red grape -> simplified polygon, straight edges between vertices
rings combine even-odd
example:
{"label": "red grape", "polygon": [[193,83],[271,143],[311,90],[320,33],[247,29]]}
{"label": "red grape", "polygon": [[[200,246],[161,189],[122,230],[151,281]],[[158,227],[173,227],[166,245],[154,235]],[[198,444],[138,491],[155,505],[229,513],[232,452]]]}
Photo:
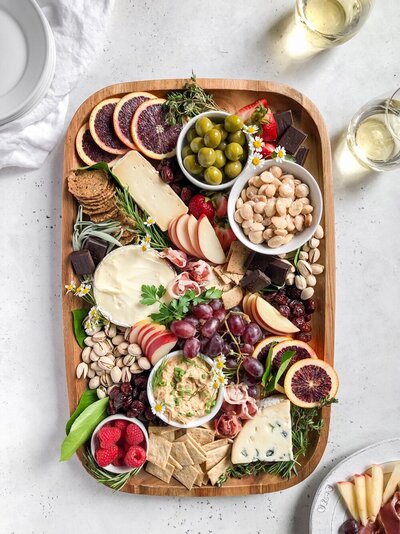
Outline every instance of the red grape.
{"label": "red grape", "polygon": [[194,358],[199,354],[200,350],[200,344],[201,346],[199,339],[195,338],[186,339],[183,349],[184,356],[187,358]]}
{"label": "red grape", "polygon": [[197,329],[199,325],[199,321],[196,317],[192,316],[187,316],[184,320],[191,324]]}
{"label": "red grape", "polygon": [[246,343],[245,345],[244,343],[240,350],[242,354],[247,354],[251,355],[254,351],[254,346]]}
{"label": "red grape", "polygon": [[201,331],[202,335],[209,338],[213,337],[216,333],[220,325],[220,322],[215,318],[211,317],[204,323],[201,329]]}
{"label": "red grape", "polygon": [[257,379],[261,379],[262,376],[264,372],[264,367],[262,363],[256,358],[254,358],[250,356],[246,356],[243,361],[242,365],[246,372],[254,378]]}
{"label": "red grape", "polygon": [[225,341],[221,352],[226,356],[230,353],[230,348],[229,344]]}
{"label": "red grape", "polygon": [[200,344],[200,352],[205,353],[208,351],[206,349],[209,342],[209,339],[206,337],[201,337],[199,338]]}
{"label": "red grape", "polygon": [[237,360],[235,357],[231,356],[226,359],[225,366],[228,369],[235,369],[237,366]]}
{"label": "red grape", "polygon": [[220,310],[218,309],[223,309],[223,303],[221,299],[214,299],[209,302],[209,306],[215,311]]}
{"label": "red grape", "polygon": [[210,356],[216,356],[222,352],[224,346],[224,342],[223,337],[218,334],[214,334],[211,338],[207,346],[207,354]]}
{"label": "red grape", "polygon": [[250,396],[254,398],[258,398],[259,394],[259,387],[258,389],[257,385],[250,385],[252,386],[248,386],[248,392],[249,396]]}
{"label": "red grape", "polygon": [[228,326],[232,334],[236,336],[242,336],[245,331],[246,325],[244,320],[242,316],[237,314],[231,314],[227,320]]}
{"label": "red grape", "polygon": [[262,336],[262,332],[258,324],[252,322],[247,325],[244,332],[242,336],[244,343],[254,345]]}
{"label": "red grape", "polygon": [[224,321],[226,314],[225,310],[224,309],[220,309],[213,312],[213,317],[222,323]]}
{"label": "red grape", "polygon": [[207,304],[198,304],[194,306],[193,306],[191,311],[196,318],[202,320],[206,320],[212,317],[213,315],[213,309]]}
{"label": "red grape", "polygon": [[185,320],[176,320],[171,323],[170,328],[171,332],[178,337],[185,339],[190,338],[194,336],[196,332],[196,328],[190,323]]}
{"label": "red grape", "polygon": [[242,382],[248,386],[252,386],[257,384],[261,381],[260,380],[255,378],[246,372],[244,372],[242,378]]}

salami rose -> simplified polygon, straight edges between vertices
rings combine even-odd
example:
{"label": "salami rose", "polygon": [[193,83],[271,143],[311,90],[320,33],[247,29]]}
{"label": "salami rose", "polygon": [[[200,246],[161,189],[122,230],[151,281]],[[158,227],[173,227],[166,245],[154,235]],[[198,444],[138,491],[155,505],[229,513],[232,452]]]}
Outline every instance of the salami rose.
{"label": "salami rose", "polygon": [[165,248],[160,254],[161,257],[167,259],[176,266],[181,269],[186,267],[187,261],[187,256],[185,252],[179,250],[175,250],[171,248]]}
{"label": "salami rose", "polygon": [[217,433],[220,437],[228,438],[232,439],[235,438],[242,428],[241,420],[233,413],[223,413],[219,418],[215,420],[215,429]]}
{"label": "salami rose", "polygon": [[174,278],[167,286],[167,293],[173,298],[178,298],[184,295],[187,291],[191,290],[195,291],[196,296],[200,295],[201,291],[200,287],[197,282],[191,280],[187,272],[183,272]]}
{"label": "salami rose", "polygon": [[189,274],[192,279],[200,284],[204,284],[211,280],[212,274],[212,270],[209,264],[203,260],[196,261],[192,261],[187,264],[186,269],[189,273]]}

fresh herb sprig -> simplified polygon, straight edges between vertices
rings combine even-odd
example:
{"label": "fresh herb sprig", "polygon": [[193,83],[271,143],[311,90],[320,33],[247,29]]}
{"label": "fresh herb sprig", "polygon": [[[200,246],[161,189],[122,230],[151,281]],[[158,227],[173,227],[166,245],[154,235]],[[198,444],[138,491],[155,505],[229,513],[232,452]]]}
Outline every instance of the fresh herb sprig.
{"label": "fresh herb sprig", "polygon": [[240,478],[257,475],[261,473],[266,473],[279,476],[285,479],[288,479],[297,474],[297,469],[303,456],[305,455],[310,445],[313,433],[319,434],[323,428],[324,422],[321,412],[321,408],[338,402],[336,398],[322,400],[319,406],[314,408],[303,408],[291,405],[292,434],[293,452],[293,460],[288,461],[271,463],[259,461],[248,464],[239,464],[231,467],[217,480],[217,486],[220,487],[227,481],[229,477]]}
{"label": "fresh herb sprig", "polygon": [[127,188],[118,188],[116,193],[117,201],[117,206],[130,218],[135,222],[135,227],[133,231],[136,235],[137,241],[149,239],[148,245],[157,250],[162,250],[170,246],[163,233],[159,230],[155,224],[146,224],[148,217],[146,213],[139,209],[139,208],[131,196]]}
{"label": "fresh herb sprig", "polygon": [[293,356],[294,356],[295,352],[294,350],[290,350],[286,351],[282,354],[281,362],[277,371],[273,375],[272,370],[272,358],[273,348],[276,343],[272,343],[270,349],[269,349],[267,358],[265,371],[263,375],[261,383],[264,387],[264,393],[267,394],[271,393],[275,390],[278,383],[281,378],[288,367]]}
{"label": "fresh herb sprig", "polygon": [[164,106],[166,113],[166,122],[171,125],[181,124],[201,113],[206,111],[219,109],[212,96],[206,93],[202,87],[197,84],[196,77],[193,72],[190,81],[186,82],[182,90],[174,91],[168,94]]}
{"label": "fresh herb sprig", "polygon": [[128,483],[132,476],[136,475],[140,470],[142,468],[136,468],[129,471],[127,473],[115,474],[110,473],[99,467],[94,458],[88,446],[86,446],[83,453],[84,457],[84,464],[89,473],[100,483],[116,491],[120,490]]}
{"label": "fresh herb sprig", "polygon": [[73,250],[77,251],[82,249],[86,241],[90,236],[99,238],[105,241],[109,244],[108,252],[115,246],[121,247],[122,245],[119,240],[123,232],[123,230],[120,223],[114,220],[110,220],[98,223],[94,223],[93,221],[83,219],[83,215],[82,206],[79,206],[76,219],[74,226],[72,240]]}
{"label": "fresh herb sprig", "polygon": [[158,312],[150,314],[150,318],[155,322],[162,324],[168,327],[173,320],[180,320],[184,318],[188,312],[191,305],[209,302],[211,300],[220,298],[222,294],[221,290],[214,287],[207,289],[197,296],[195,292],[191,290],[187,291],[183,296],[168,303],[165,303],[162,299],[166,292],[166,288],[161,285],[157,287],[153,285],[142,285],[141,290],[141,298],[140,303],[149,306],[158,303],[159,307]]}

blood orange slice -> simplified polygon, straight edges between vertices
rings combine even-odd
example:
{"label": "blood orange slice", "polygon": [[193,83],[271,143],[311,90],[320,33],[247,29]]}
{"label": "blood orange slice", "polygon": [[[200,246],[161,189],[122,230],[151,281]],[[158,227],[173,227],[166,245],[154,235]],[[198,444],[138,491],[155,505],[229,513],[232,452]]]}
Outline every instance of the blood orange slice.
{"label": "blood orange slice", "polygon": [[119,100],[115,107],[113,115],[113,124],[115,132],[119,139],[127,146],[132,149],[137,149],[133,141],[131,133],[131,125],[134,114],[139,105],[148,100],[158,98],[154,95],[146,92],[134,92],[126,95]]}
{"label": "blood orange slice", "polygon": [[[272,368],[275,373],[278,370],[281,364],[283,354],[288,351],[294,351],[294,355],[291,358],[288,369],[295,363],[306,358],[318,358],[314,351],[307,343],[297,340],[286,340],[275,345],[272,352]],[[276,386],[276,390],[284,394],[284,382],[286,374],[284,373]]]}
{"label": "blood orange slice", "polygon": [[318,406],[323,399],[331,399],[336,395],[339,383],[336,371],[327,363],[318,359],[309,358],[299,361],[292,365],[286,375],[284,385],[285,393],[291,402],[299,407],[310,408]]}
{"label": "blood orange slice", "polygon": [[134,114],[131,126],[131,133],[133,141],[140,151],[147,157],[158,160],[174,156],[176,152],[176,145],[179,134],[182,128],[180,125],[171,126],[166,122],[164,108],[163,110],[164,99],[151,99],[144,102],[139,106]]}
{"label": "blood orange slice", "polygon": [[88,165],[92,165],[99,162],[106,162],[111,167],[121,158],[105,151],[96,144],[90,132],[88,121],[80,129],[76,137],[76,149],[79,156],[84,163]]}
{"label": "blood orange slice", "polygon": [[124,144],[120,140],[115,133],[113,123],[113,116],[115,108],[120,99],[118,98],[109,98],[99,103],[91,112],[89,120],[89,125],[90,131],[94,140],[100,148],[112,154],[124,154],[130,149]]}

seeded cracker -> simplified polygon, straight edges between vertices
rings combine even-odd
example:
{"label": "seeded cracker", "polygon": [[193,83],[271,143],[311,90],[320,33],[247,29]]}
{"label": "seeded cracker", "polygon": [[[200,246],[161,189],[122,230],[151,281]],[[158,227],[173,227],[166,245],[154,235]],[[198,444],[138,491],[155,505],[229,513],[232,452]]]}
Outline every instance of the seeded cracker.
{"label": "seeded cracker", "polygon": [[149,461],[155,464],[159,467],[163,469],[166,467],[170,454],[172,446],[172,443],[160,436],[153,434],[149,435],[149,448],[147,457]]}
{"label": "seeded cracker", "polygon": [[233,241],[228,255],[228,260],[226,268],[226,272],[233,273],[240,275],[244,275],[246,272],[245,262],[249,255],[250,255],[251,251],[244,246],[241,242],[237,241]]}
{"label": "seeded cracker", "polygon": [[196,468],[192,466],[184,466],[181,470],[175,471],[173,475],[175,479],[182,483],[188,490],[191,490],[199,474]]}
{"label": "seeded cracker", "polygon": [[149,462],[147,462],[146,469],[147,472],[155,476],[163,481],[167,483],[169,483],[173,474],[175,469],[174,465],[168,462],[165,468],[161,468],[157,465],[153,463]]}
{"label": "seeded cracker", "polygon": [[68,190],[75,196],[81,198],[91,198],[95,197],[104,191],[109,181],[107,173],[101,170],[89,171],[79,171],[77,170],[70,173],[67,178],[68,184]]}
{"label": "seeded cracker", "polygon": [[180,465],[184,466],[189,465],[193,465],[193,461],[187,450],[187,449],[184,443],[180,442],[175,442],[172,444],[171,453],[171,457],[175,459]]}
{"label": "seeded cracker", "polygon": [[240,286],[236,286],[234,287],[228,291],[222,294],[222,298],[224,305],[225,309],[231,309],[239,305],[243,298],[243,291],[241,287]]}

